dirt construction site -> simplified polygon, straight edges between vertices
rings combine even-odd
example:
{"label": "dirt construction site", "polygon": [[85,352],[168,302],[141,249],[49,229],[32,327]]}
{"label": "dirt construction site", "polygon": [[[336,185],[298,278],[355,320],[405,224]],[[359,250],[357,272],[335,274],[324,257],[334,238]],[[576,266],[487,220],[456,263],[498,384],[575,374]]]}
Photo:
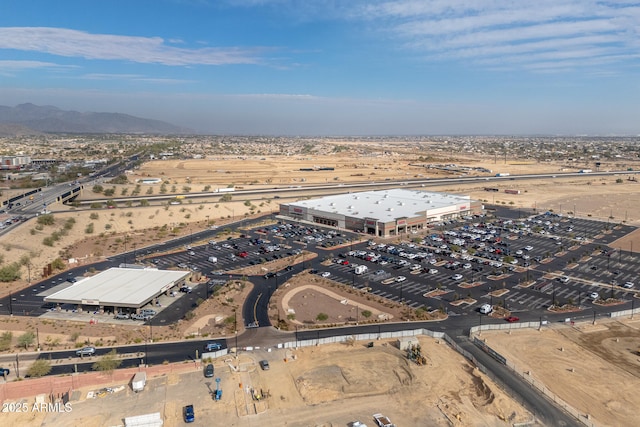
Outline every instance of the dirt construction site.
{"label": "dirt construction site", "polygon": [[[195,405],[196,425],[253,426],[302,426],[347,427],[356,419],[373,426],[372,414],[382,412],[399,426],[423,425],[438,426],[504,426],[531,420],[530,414],[442,341],[421,337],[419,341],[426,363],[421,366],[406,358],[406,353],[398,349],[394,341],[375,341],[373,348],[362,342],[316,346],[290,350],[278,349],[271,351],[260,349],[250,352],[241,352],[238,359],[231,355],[213,361],[216,377],[221,379],[219,385],[211,378],[205,378],[201,366],[195,366],[191,372],[151,378],[144,391],[136,394],[125,384],[111,384],[115,392],[99,397],[91,397],[96,390],[81,390],[76,399],[71,401],[71,411],[62,413],[3,413],[3,421],[17,425],[78,426],[107,426],[122,425],[125,417],[160,412],[166,426],[183,425],[182,408],[189,403]],[[261,370],[258,361],[269,360],[270,370]],[[218,386],[222,391],[222,398],[216,402],[212,396]]]}

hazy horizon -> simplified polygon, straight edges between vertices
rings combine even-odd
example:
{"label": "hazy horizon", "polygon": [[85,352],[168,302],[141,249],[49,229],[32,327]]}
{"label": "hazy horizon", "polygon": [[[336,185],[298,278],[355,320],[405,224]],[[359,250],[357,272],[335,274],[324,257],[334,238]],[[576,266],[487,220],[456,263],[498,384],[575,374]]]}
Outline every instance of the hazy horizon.
{"label": "hazy horizon", "polygon": [[640,63],[640,4],[631,0],[543,0],[536,2],[442,0],[334,1],[310,0],[141,0],[129,3],[97,2],[88,10],[82,0],[34,1],[5,4],[0,20],[0,104],[10,106],[29,103],[85,112],[115,112],[164,121],[210,135],[488,135],[639,136],[640,86],[637,76]]}

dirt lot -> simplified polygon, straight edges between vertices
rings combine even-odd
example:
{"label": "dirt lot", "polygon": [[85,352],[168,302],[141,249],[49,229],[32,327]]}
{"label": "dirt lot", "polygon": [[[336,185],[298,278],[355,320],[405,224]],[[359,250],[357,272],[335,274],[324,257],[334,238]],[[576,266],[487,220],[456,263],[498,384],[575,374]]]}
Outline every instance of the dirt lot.
{"label": "dirt lot", "polygon": [[[239,373],[229,366],[238,366],[234,358],[214,361],[216,376],[221,378],[222,400],[214,403],[209,393],[217,387],[213,380],[204,378],[199,369],[190,374],[151,379],[146,390],[136,395],[128,389],[97,399],[86,399],[88,390],[83,390],[78,401],[72,402],[72,412],[60,414],[3,414],[4,420],[22,425],[27,425],[106,426],[121,424],[123,416],[140,415],[156,411],[162,414],[168,427],[182,425],[181,410],[184,404],[194,404],[197,421],[195,425],[210,426],[215,419],[215,425],[234,426],[325,426],[345,427],[357,419],[373,426],[372,413],[382,412],[398,425],[465,426],[505,426],[531,419],[529,414],[441,341],[422,337],[420,342],[427,360],[426,366],[417,366],[390,342],[376,341],[374,348],[366,348],[362,342],[352,345],[338,344],[292,350],[258,351],[254,353],[241,353]],[[263,358],[270,361],[270,370],[262,372],[256,363]],[[250,390],[254,390],[253,395],[268,396],[258,400],[253,399]]]}
{"label": "dirt lot", "polygon": [[[640,396],[637,391],[640,380],[640,319],[636,316],[635,320],[605,321],[579,323],[572,326],[558,325],[539,331],[530,329],[514,330],[509,334],[502,332],[483,332],[482,337],[488,345],[514,363],[523,371],[531,371],[531,376],[572,406],[603,425],[632,426],[639,424],[637,410],[640,404]],[[535,351],[531,350],[535,342]]]}

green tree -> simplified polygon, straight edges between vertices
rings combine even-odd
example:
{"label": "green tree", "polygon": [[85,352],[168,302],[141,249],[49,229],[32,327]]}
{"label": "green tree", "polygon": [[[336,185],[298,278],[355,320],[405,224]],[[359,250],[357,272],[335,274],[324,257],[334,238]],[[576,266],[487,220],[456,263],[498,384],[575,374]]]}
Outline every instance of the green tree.
{"label": "green tree", "polygon": [[64,270],[66,266],[65,262],[60,258],[55,258],[51,263],[53,269],[58,270]]}
{"label": "green tree", "polygon": [[17,342],[18,342],[18,346],[23,347],[24,345],[25,350],[29,348],[28,347],[32,345],[36,338],[34,333],[30,331],[28,331],[23,334],[19,336]]}
{"label": "green tree", "polygon": [[0,337],[0,351],[7,351],[10,349],[13,336],[12,332],[7,331],[3,333]]}
{"label": "green tree", "polygon": [[118,184],[122,185],[130,183],[126,175],[122,174],[119,175],[111,180],[110,181],[111,184]]}
{"label": "green tree", "polygon": [[41,377],[46,375],[50,373],[52,368],[51,364],[48,360],[44,359],[38,359],[27,369],[27,375],[30,377]]}
{"label": "green tree", "polygon": [[53,225],[55,221],[53,215],[49,214],[46,214],[38,216],[37,223],[43,225]]}
{"label": "green tree", "polygon": [[328,319],[328,315],[325,313],[320,313],[316,316],[316,320],[323,322],[327,320]]}
{"label": "green tree", "polygon": [[361,313],[363,317],[368,319],[369,318],[372,316],[372,312],[368,310],[363,310]]}
{"label": "green tree", "polygon": [[110,372],[116,369],[121,365],[122,361],[119,359],[117,359],[117,354],[115,349],[112,350],[101,358],[101,359],[97,361],[92,365],[92,369],[96,371]]}
{"label": "green tree", "polygon": [[105,190],[104,189],[101,185],[97,184],[92,187],[92,191],[95,193],[101,193]]}
{"label": "green tree", "polygon": [[17,263],[14,263],[7,265],[0,268],[0,282],[8,282],[17,280],[21,277],[20,274],[20,265]]}

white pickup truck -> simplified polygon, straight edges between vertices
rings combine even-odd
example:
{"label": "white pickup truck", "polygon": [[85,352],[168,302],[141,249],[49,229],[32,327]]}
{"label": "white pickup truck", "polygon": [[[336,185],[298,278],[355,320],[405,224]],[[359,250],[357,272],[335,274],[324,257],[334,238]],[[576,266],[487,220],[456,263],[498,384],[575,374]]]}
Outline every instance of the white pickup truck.
{"label": "white pickup truck", "polygon": [[373,417],[379,427],[396,427],[389,419],[389,418],[379,413],[378,414],[374,414]]}

